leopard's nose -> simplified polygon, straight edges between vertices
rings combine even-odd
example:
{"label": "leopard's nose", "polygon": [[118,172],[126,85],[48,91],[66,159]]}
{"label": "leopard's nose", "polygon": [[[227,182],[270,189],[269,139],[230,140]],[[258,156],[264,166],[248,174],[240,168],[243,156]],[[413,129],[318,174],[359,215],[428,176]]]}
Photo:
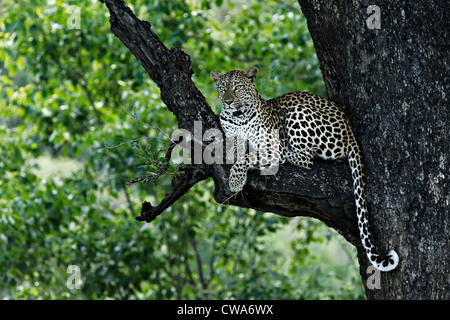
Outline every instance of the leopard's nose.
{"label": "leopard's nose", "polygon": [[227,100],[223,101],[228,105],[232,105],[230,104],[234,101],[232,100]]}

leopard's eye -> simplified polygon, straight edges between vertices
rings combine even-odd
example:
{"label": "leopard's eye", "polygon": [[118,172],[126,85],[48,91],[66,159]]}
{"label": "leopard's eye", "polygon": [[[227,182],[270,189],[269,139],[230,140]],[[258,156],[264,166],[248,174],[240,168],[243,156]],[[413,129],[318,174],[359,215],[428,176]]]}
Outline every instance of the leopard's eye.
{"label": "leopard's eye", "polygon": [[235,90],[240,90],[244,87],[241,85],[236,85],[235,88]]}

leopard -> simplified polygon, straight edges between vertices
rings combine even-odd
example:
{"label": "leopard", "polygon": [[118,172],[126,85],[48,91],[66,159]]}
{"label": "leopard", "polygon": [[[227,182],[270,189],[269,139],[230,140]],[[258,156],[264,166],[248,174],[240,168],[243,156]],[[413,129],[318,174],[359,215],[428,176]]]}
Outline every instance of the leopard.
{"label": "leopard", "polygon": [[361,152],[347,116],[334,102],[320,96],[307,92],[290,92],[269,100],[264,100],[255,85],[258,68],[252,67],[246,71],[234,70],[221,74],[213,70],[209,73],[215,83],[221,106],[219,117],[221,126],[227,140],[231,141],[229,150],[226,151],[226,157],[232,161],[228,184],[231,192],[235,194],[242,191],[247,182],[247,174],[249,170],[273,168],[286,162],[304,169],[311,169],[315,158],[341,161],[348,160],[352,178],[358,228],[362,245],[371,264],[381,271],[390,271],[396,268],[399,262],[398,254],[392,249],[382,256],[372,242],[373,237],[369,229],[369,218],[365,187],[365,176]]}

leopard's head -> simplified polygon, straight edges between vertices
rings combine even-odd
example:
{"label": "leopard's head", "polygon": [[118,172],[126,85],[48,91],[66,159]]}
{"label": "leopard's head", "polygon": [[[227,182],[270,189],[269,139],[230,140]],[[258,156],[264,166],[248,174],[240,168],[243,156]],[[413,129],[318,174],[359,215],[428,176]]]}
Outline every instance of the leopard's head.
{"label": "leopard's head", "polygon": [[211,76],[217,87],[219,97],[222,103],[222,108],[227,109],[244,109],[257,104],[260,103],[260,95],[254,84],[258,70],[255,66],[246,71],[236,70],[230,71],[222,75],[215,71],[211,71]]}

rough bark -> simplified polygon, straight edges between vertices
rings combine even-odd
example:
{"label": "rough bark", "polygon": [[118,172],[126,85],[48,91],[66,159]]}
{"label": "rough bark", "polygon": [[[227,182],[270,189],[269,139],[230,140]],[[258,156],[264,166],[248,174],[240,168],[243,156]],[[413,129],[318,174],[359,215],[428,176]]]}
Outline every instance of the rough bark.
{"label": "rough bark", "polygon": [[[338,5],[333,2],[324,0],[298,0],[306,17],[319,59],[330,99],[345,107],[360,143],[365,160],[369,207],[380,245],[396,248],[401,259],[397,271],[381,274],[381,290],[365,290],[369,299],[448,299],[450,288],[450,214],[449,161],[450,107],[448,102],[449,86],[449,18],[447,1],[375,1],[380,10],[381,24],[379,29],[369,29],[366,22],[374,12],[367,10],[372,1],[347,1]],[[359,247],[361,274],[365,284],[367,261]]]}
{"label": "rough bark", "polygon": [[[369,206],[378,246],[382,249],[391,246],[398,250],[401,260],[399,268],[393,272],[382,275],[381,290],[366,290],[368,298],[447,298],[449,286],[449,217],[447,209],[450,199],[448,184],[448,107],[445,99],[448,65],[443,65],[439,60],[446,58],[445,45],[446,29],[441,27],[445,17],[436,22],[420,18],[427,26],[418,27],[409,22],[407,30],[400,30],[399,26],[418,16],[422,9],[432,17],[436,17],[433,7],[439,13],[445,13],[444,1],[427,4],[381,4],[382,30],[367,30],[365,25],[367,5],[350,1],[337,6],[325,1],[300,1],[320,59],[329,96],[348,112],[365,157]],[[243,192],[232,198],[228,186],[229,165],[201,163],[206,174],[193,179],[191,170],[187,170],[189,176],[179,177],[178,194],[171,194],[156,208],[146,205],[141,220],[151,221],[178,197],[182,196],[193,184],[209,176],[215,181],[214,196],[217,202],[271,212],[285,216],[308,216],[317,218],[336,230],[360,250],[361,275],[366,283],[368,261],[361,249],[356,222],[350,172],[347,163],[317,161],[311,171],[305,171],[287,164],[282,166],[276,176],[264,176],[252,171]],[[110,12],[111,31],[129,48],[161,90],[161,98],[177,119],[179,127],[194,132],[194,121],[201,121],[203,132],[211,128],[220,129],[219,121],[191,79],[192,71],[189,55],[177,48],[168,49],[151,29],[150,23],[139,20],[121,0],[103,0]]]}

